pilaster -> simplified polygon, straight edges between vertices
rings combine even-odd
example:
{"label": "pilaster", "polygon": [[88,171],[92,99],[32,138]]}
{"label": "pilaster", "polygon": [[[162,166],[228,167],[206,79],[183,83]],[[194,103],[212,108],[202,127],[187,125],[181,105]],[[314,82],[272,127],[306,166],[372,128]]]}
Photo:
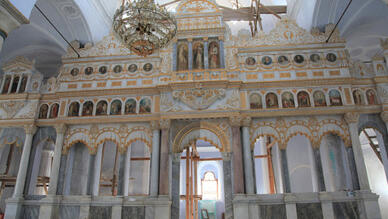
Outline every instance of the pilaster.
{"label": "pilaster", "polygon": [[160,122],[161,133],[160,152],[160,159],[159,178],[160,182],[159,183],[159,195],[168,195],[169,193],[169,174],[170,168],[169,162],[170,164],[169,153],[169,136],[171,121],[168,119],[161,119]]}
{"label": "pilaster", "polygon": [[246,194],[253,194],[255,193],[254,186],[255,184],[253,174],[253,162],[251,153],[250,138],[250,129],[251,123],[252,121],[250,117],[246,117],[242,120],[243,144],[244,167],[245,179],[245,190]]}
{"label": "pilaster", "polygon": [[151,181],[150,190],[150,195],[154,197],[158,195],[159,181],[159,165],[160,137],[160,128],[159,121],[151,121],[151,127],[153,136],[152,137],[152,145],[151,166],[151,172],[150,183]]}
{"label": "pilaster", "polygon": [[232,148],[233,154],[232,158],[233,180],[233,193],[236,194],[244,194],[244,175],[242,151],[241,138],[241,133],[240,129],[242,120],[242,117],[238,116],[234,117],[229,117],[229,122],[232,127]]}

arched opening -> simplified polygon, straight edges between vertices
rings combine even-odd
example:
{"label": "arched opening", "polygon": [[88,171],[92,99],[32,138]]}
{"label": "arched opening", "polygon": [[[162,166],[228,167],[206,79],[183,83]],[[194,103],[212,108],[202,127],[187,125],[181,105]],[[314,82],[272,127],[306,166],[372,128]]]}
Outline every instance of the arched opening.
{"label": "arched opening", "polygon": [[111,141],[105,141],[102,146],[102,154],[100,174],[99,191],[99,195],[103,195],[116,196],[118,191],[118,187],[119,173],[120,164],[119,160],[120,154],[118,149],[118,145]]}
{"label": "arched opening", "polygon": [[257,139],[254,145],[253,155],[254,161],[254,165],[256,184],[256,194],[275,194],[277,190],[276,189],[274,172],[273,165],[273,157],[272,150],[274,146],[277,146],[277,142],[268,136],[264,136],[266,137],[261,137]]}
{"label": "arched opening", "polygon": [[344,142],[340,136],[335,133],[328,133],[322,137],[320,148],[320,152],[322,159],[322,167],[324,178],[325,188],[327,192],[342,191],[347,190],[358,190],[359,188],[357,174],[355,167],[355,163],[353,153],[353,149],[350,147],[345,147]]}
{"label": "arched opening", "polygon": [[371,128],[365,128],[361,130],[359,137],[366,167],[371,190],[373,192],[380,196],[378,200],[381,212],[382,218],[388,218],[388,209],[385,207],[388,206],[388,162],[386,149],[383,135],[377,129]]}
{"label": "arched opening", "polygon": [[4,214],[6,205],[5,201],[13,195],[15,183],[16,183],[16,178],[18,173],[20,160],[22,152],[22,148],[16,140],[11,142],[7,143],[0,146],[0,175],[1,179],[0,186],[0,198],[1,196],[0,205],[0,212]]}
{"label": "arched opening", "polygon": [[302,135],[296,135],[289,140],[287,144],[286,154],[287,154],[288,169],[290,182],[290,188],[292,193],[314,192],[318,192],[317,176],[316,171],[312,148],[309,140],[306,136]]}
{"label": "arched opening", "polygon": [[138,141],[133,142],[127,150],[130,150],[130,172],[129,176],[130,176],[128,187],[128,194],[138,196],[138,195],[145,196],[149,194],[150,167],[150,160],[151,154],[149,149],[143,141],[138,140]]}
{"label": "arched opening", "polygon": [[[33,146],[31,156],[32,160],[30,160],[29,174],[29,178],[27,181],[28,188],[27,195],[47,195],[48,193],[50,177],[52,164],[53,160],[54,150],[54,141],[48,137],[44,139],[37,144]],[[43,132],[39,132],[37,136],[39,142],[39,138],[38,136]]]}
{"label": "arched opening", "polygon": [[80,142],[78,142],[71,146],[68,153],[67,157],[65,173],[65,180],[64,195],[84,195],[88,194],[89,185],[91,184],[89,175],[90,175],[92,171],[90,171],[93,162],[89,153],[89,151],[86,145]]}
{"label": "arched opening", "polygon": [[192,141],[192,144],[187,146],[181,154],[180,161],[180,213],[179,218],[205,218],[209,216],[208,218],[221,218],[225,210],[224,184],[223,163],[223,159],[219,150],[208,141],[199,138]]}

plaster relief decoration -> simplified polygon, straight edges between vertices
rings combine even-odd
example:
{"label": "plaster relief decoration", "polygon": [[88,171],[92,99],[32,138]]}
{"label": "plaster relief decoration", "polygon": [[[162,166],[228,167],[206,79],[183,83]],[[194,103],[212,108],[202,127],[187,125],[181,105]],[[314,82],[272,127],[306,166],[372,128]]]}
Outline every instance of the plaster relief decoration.
{"label": "plaster relief decoration", "polygon": [[178,100],[182,102],[194,110],[203,110],[208,108],[215,102],[220,99],[224,98],[226,93],[225,89],[190,89],[188,90],[181,90],[173,91],[172,95],[174,99]]}
{"label": "plaster relief decoration", "polygon": [[218,107],[218,109],[228,110],[229,109],[239,109],[240,107],[240,95],[238,90],[233,90],[229,93],[228,91],[227,98],[224,104],[220,104]]}
{"label": "plaster relief decoration", "polygon": [[4,119],[10,119],[14,117],[26,104],[26,102],[22,101],[5,101],[0,103],[0,108],[6,113],[5,116],[1,117]]}
{"label": "plaster relief decoration", "polygon": [[[276,26],[269,34],[261,33],[252,38],[250,34],[245,31],[240,31],[238,36],[230,36],[236,46],[247,47],[251,46],[255,47],[263,45],[281,45],[298,44],[323,43],[327,38],[327,36],[333,28],[330,23],[326,28],[325,33],[320,32],[319,30],[315,29],[310,33],[305,30],[297,25],[296,21],[292,19],[285,15],[276,25]],[[340,38],[338,34],[338,30],[335,30],[330,42],[344,42],[344,40]]]}
{"label": "plaster relief decoration", "polygon": [[[102,56],[121,55],[126,55],[131,54],[130,50],[121,43],[121,41],[116,38],[112,32],[107,36],[105,37],[99,42],[94,46],[88,45],[83,48],[82,49],[80,43],[78,41],[74,41],[71,43],[74,48],[79,52],[82,57]],[[76,58],[77,54],[69,47],[67,54],[62,57],[64,58]]]}
{"label": "plaster relief decoration", "polygon": [[177,104],[174,100],[172,96],[169,94],[163,94],[161,95],[160,104],[161,108],[161,112],[173,112],[182,111],[182,107]]}
{"label": "plaster relief decoration", "polygon": [[286,118],[282,118],[261,120],[257,120],[253,122],[251,130],[251,146],[253,147],[257,139],[264,136],[271,136],[278,143],[281,148],[286,148],[289,140],[293,137],[297,135],[303,135],[307,137],[310,141],[312,147],[317,148],[320,146],[321,141],[324,136],[330,133],[336,134],[341,137],[344,142],[346,146],[351,146],[350,137],[347,124],[342,118],[336,117],[318,117],[320,118],[312,117],[307,118],[291,117]]}
{"label": "plaster relief decoration", "polygon": [[24,107],[21,108],[14,116],[14,118],[27,119],[33,119],[35,116],[37,112],[38,106],[39,101],[37,100],[32,100],[34,101],[29,101],[25,103]]}

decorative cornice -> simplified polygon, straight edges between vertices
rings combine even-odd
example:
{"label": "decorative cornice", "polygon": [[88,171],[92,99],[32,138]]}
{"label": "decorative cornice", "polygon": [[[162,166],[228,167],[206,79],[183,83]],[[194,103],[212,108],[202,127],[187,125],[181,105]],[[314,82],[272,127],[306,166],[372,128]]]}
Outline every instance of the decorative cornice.
{"label": "decorative cornice", "polygon": [[344,114],[344,119],[348,124],[357,123],[358,123],[359,118],[360,114],[356,112],[349,112]]}

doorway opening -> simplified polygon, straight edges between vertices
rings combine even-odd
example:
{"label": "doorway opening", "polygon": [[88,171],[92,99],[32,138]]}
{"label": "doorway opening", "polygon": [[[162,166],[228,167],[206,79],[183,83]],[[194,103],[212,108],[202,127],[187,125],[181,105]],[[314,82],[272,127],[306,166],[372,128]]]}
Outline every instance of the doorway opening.
{"label": "doorway opening", "polygon": [[181,153],[180,170],[180,219],[216,219],[221,218],[225,210],[224,198],[223,161],[222,156],[218,149],[205,140],[196,140]]}

